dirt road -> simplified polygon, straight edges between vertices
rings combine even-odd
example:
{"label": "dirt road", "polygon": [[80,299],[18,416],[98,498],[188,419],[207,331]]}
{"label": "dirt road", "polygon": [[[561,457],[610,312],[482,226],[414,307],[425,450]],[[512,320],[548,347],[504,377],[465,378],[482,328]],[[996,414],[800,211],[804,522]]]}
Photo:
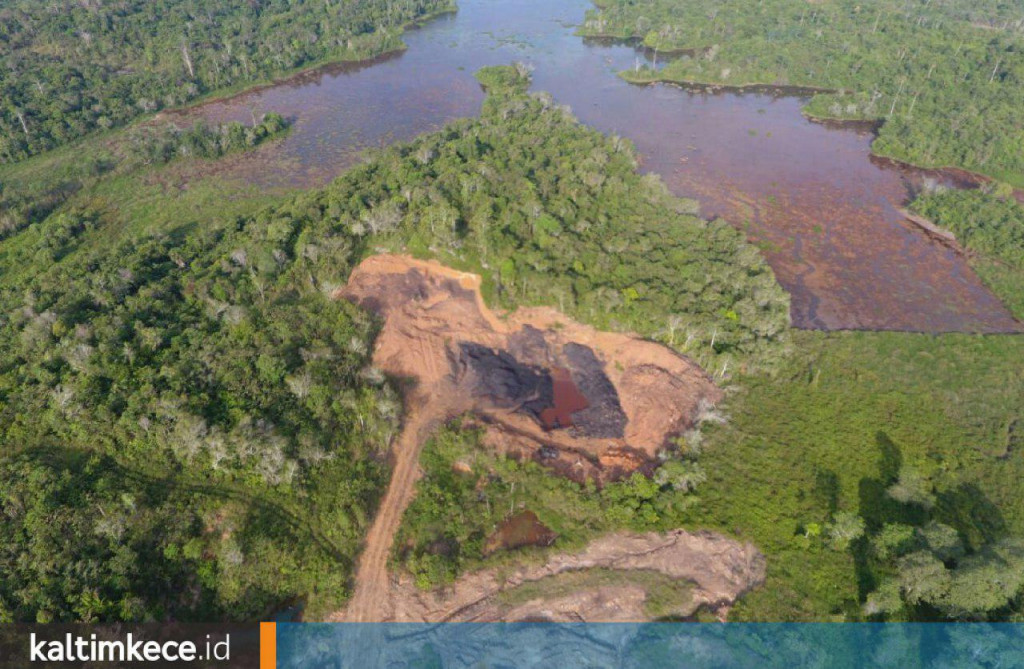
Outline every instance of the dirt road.
{"label": "dirt road", "polygon": [[331,621],[358,622],[379,622],[391,619],[394,613],[389,610],[391,600],[387,561],[404,512],[413,498],[416,482],[420,476],[419,461],[420,453],[432,427],[429,418],[436,413],[428,406],[411,413],[401,434],[393,447],[394,467],[389,485],[367,537],[366,544],[360,558],[355,579],[355,591],[346,609],[334,615]]}

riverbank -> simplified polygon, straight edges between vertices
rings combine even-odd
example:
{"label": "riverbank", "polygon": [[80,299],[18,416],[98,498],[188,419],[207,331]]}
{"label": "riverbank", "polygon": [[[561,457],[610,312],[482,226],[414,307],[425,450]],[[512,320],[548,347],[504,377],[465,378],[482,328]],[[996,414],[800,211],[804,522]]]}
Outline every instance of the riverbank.
{"label": "riverbank", "polygon": [[[569,106],[582,123],[634,143],[645,170],[658,173],[676,196],[701,200],[704,216],[729,220],[764,244],[765,254],[793,296],[792,322],[798,327],[922,329],[931,331],[1002,330],[1003,312],[962,260],[923,235],[907,238],[910,231],[894,208],[923,187],[916,174],[880,169],[869,160],[871,138],[861,133],[828,131],[799,117],[804,89],[773,90],[774,98],[749,89],[742,95],[720,90],[718,95],[692,94],[678,85],[640,89],[614,75],[632,66],[639,54],[633,46],[584,44],[571,27],[585,9],[583,0],[553,7],[536,2],[531,11],[495,5],[490,0],[462,1],[457,19],[437,21],[407,36],[410,56],[390,59],[375,67],[337,76],[315,75],[224,103],[204,106],[198,116],[213,122],[248,119],[252,108],[273,110],[295,120],[295,131],[273,151],[225,176],[265,188],[322,186],[375,150],[478,114],[484,94],[469,73],[479,62],[523,60],[535,66],[534,91],[548,91],[557,104]],[[592,179],[600,179],[600,166],[585,166]],[[529,42],[508,35],[529,35]]]}
{"label": "riverbank", "polygon": [[[372,55],[357,55],[353,58],[333,57],[317,60],[297,68],[282,71],[273,76],[208,92],[181,106],[164,109],[149,118],[150,122],[168,114],[180,114],[211,103],[228,102],[239,97],[282,85],[295,84],[302,85],[304,78],[316,76],[328,70],[338,74],[362,70],[398,57],[408,50],[408,45],[403,42],[400,46],[382,51]],[[432,12],[401,26],[397,36],[400,38],[409,31],[418,29],[431,22],[442,17],[457,14],[459,8],[454,4],[449,8]],[[144,118],[136,122],[144,122]]]}
{"label": "riverbank", "polygon": [[[679,80],[658,76],[654,77],[642,76],[638,73],[627,70],[619,73],[620,77],[631,84],[643,86],[657,84],[671,85],[687,90],[715,93],[748,93],[804,97],[821,93],[826,94],[845,94],[849,92],[842,89],[831,89],[807,86],[772,84],[754,82],[739,84],[728,84],[713,82],[704,82],[693,80]],[[641,70],[646,73],[651,70]]]}
{"label": "riverbank", "polygon": [[896,210],[905,217],[910,222],[924,230],[928,233],[942,240],[955,243],[957,240],[953,233],[938,226],[926,218],[915,214],[904,208],[899,208]]}
{"label": "riverbank", "polygon": [[[833,89],[805,86],[759,83],[729,84],[688,80],[680,80],[659,76],[639,76],[627,70],[619,73],[621,78],[631,84],[639,86],[662,85],[672,86],[683,90],[714,94],[726,93],[805,97],[821,94],[849,95],[853,92],[843,89]],[[1001,180],[996,176],[952,166],[928,166],[876,152],[872,146],[871,160],[902,170],[911,170],[938,178],[953,181],[958,188],[977,188]],[[853,130],[859,132],[870,132],[877,138],[886,121],[880,118],[874,119],[845,118],[824,116],[810,113],[805,106],[801,113],[808,121],[834,129]],[[1013,196],[1020,202],[1024,203],[1024,189],[1014,187]]]}

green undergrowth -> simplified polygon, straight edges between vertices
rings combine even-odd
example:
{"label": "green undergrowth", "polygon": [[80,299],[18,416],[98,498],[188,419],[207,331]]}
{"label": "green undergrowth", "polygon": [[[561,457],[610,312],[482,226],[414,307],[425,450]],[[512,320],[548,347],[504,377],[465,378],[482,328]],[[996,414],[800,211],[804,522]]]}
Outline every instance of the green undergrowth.
{"label": "green undergrowth", "polygon": [[[664,466],[653,480],[639,474],[599,489],[592,481],[582,485],[556,474],[536,463],[496,455],[481,443],[479,429],[465,429],[457,422],[440,431],[426,445],[419,461],[425,474],[417,486],[416,497],[408,508],[395,541],[392,564],[413,573],[419,586],[426,588],[450,583],[461,574],[476,568],[543,559],[546,552],[579,549],[599,534],[616,530],[665,530],[677,527],[685,510],[698,501],[692,492],[702,473],[692,463],[677,459]],[[557,535],[551,547],[527,547],[517,550],[501,550],[488,555],[484,547],[503,521],[526,509],[534,513],[542,523]]]}
{"label": "green undergrowth", "polygon": [[1017,202],[1009,190],[996,188],[971,191],[946,190],[922,195],[911,204],[911,209],[943,228],[952,231],[961,245],[968,249],[970,263],[985,283],[1001,298],[1018,320],[1024,320],[1024,206]]}
{"label": "green undergrowth", "polygon": [[[799,620],[862,619],[866,598],[892,577],[896,566],[871,547],[886,524],[922,525],[933,521],[953,527],[970,552],[977,552],[996,542],[1024,535],[1024,508],[1018,491],[1024,472],[1022,429],[1024,418],[1024,338],[1017,336],[922,335],[895,333],[800,333],[795,334],[797,353],[786,370],[777,377],[750,377],[725,405],[728,424],[711,427],[701,461],[709,479],[700,489],[701,503],[691,508],[690,525],[714,527],[755,543],[768,557],[768,579],[764,587],[747,596],[733,612],[735,620]],[[909,476],[934,500],[925,505],[895,501],[891,488]],[[856,526],[855,517],[866,523],[865,534],[839,549],[829,540],[836,523]],[[937,617],[937,612],[917,609],[893,613],[895,619]],[[1018,602],[996,617],[1014,616]]]}

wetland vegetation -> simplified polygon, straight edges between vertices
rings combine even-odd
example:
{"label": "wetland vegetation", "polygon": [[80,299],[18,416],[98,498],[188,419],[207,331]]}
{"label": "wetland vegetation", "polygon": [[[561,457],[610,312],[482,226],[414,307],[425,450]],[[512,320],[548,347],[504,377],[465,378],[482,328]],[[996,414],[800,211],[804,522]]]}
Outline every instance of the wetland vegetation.
{"label": "wetland vegetation", "polygon": [[667,81],[736,86],[759,84],[822,89],[807,105],[807,114],[820,118],[882,121],[873,149],[878,154],[925,167],[959,167],[1024,187],[1024,133],[1018,121],[1024,94],[1024,59],[1020,46],[1024,37],[1024,9],[1012,4],[955,0],[924,2],[833,0],[811,3],[800,0],[767,0],[753,5],[737,0],[709,4],[666,0],[601,0],[581,28],[581,34],[641,38],[646,46],[662,51],[697,49],[695,55],[672,58],[659,69],[644,65],[623,74],[633,82]]}
{"label": "wetland vegetation", "polygon": [[1024,206],[1014,198],[1011,188],[987,187],[972,191],[942,190],[938,192],[924,194],[911,204],[911,209],[943,228],[950,230],[971,254],[971,264],[983,279],[1014,313],[1018,319],[1024,320]]}
{"label": "wetland vegetation", "polygon": [[[438,2],[223,3],[223,14],[196,11],[201,2],[74,3],[73,12],[50,13],[38,2],[0,1],[0,86],[8,103],[0,112],[0,478],[0,621],[255,619],[284,602],[305,598],[314,619],[345,601],[360,545],[388,477],[385,453],[402,420],[400,387],[369,364],[377,323],[367,313],[330,297],[356,263],[373,252],[402,250],[481,274],[490,306],[550,305],[601,328],[636,331],[695,358],[730,392],[713,421],[677,440],[653,479],[638,475],[600,489],[482,450],[476,431],[452,423],[426,447],[419,493],[406,517],[392,562],[426,585],[447,583],[469,568],[533,558],[543,547],[487,552],[486,540],[511,513],[526,508],[557,535],[556,548],[576,546],[609,529],[711,528],[756,544],[767,555],[768,581],[732,610],[736,620],[1020,620],[1023,614],[1024,340],[1020,336],[798,331],[788,325],[789,302],[761,253],[726,221],[701,219],[696,202],[674,197],[656,175],[637,173],[642,157],[629,140],[588,129],[549,95],[528,93],[524,68],[489,68],[477,75],[489,92],[479,117],[382,149],[325,187],[302,192],[262,188],[223,177],[224,165],[253,157],[289,130],[276,114],[244,126],[209,123],[182,129],[133,121],[157,109],[325,60],[368,56],[399,45],[400,25],[450,6]],[[659,71],[639,69],[630,78],[798,84],[849,90],[811,99],[812,115],[884,120],[874,150],[913,163],[960,166],[1021,186],[1019,19],[1010,4],[767,1],[742,15],[738,4],[607,1],[584,25],[585,32],[641,37],[660,50],[718,45],[713,57],[675,57]],[[1004,184],[975,191],[929,190],[910,205],[915,212],[954,232],[980,275],[1020,319],[1024,212]],[[140,28],[164,5],[170,10],[152,35]],[[670,615],[679,590],[654,608]]]}
{"label": "wetland vegetation", "polygon": [[122,126],[139,117],[167,107],[176,107],[212,93],[263,82],[289,72],[330,61],[366,59],[402,47],[401,34],[405,25],[454,8],[452,0],[357,0],[335,3],[231,0],[217,4],[195,0],[134,0],[119,3],[39,2],[32,0],[7,0],[0,4],[0,110],[0,163],[13,162],[68,143],[96,131]]}

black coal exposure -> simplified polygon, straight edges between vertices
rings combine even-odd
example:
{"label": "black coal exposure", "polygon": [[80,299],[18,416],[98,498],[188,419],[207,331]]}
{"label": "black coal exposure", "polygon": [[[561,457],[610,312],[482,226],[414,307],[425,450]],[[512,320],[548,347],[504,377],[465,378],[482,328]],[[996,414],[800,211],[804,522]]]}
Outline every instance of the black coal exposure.
{"label": "black coal exposure", "polygon": [[[525,412],[543,425],[542,412],[556,405],[555,386],[550,369],[522,362],[509,352],[493,349],[473,342],[461,342],[460,347],[460,362],[476,374],[476,394],[488,396],[500,406]],[[568,344],[563,348],[564,362],[580,394],[587,399],[587,407],[572,414],[573,431],[583,436],[594,438],[623,438],[626,419],[615,388],[605,373],[601,362],[590,348],[577,344]]]}

